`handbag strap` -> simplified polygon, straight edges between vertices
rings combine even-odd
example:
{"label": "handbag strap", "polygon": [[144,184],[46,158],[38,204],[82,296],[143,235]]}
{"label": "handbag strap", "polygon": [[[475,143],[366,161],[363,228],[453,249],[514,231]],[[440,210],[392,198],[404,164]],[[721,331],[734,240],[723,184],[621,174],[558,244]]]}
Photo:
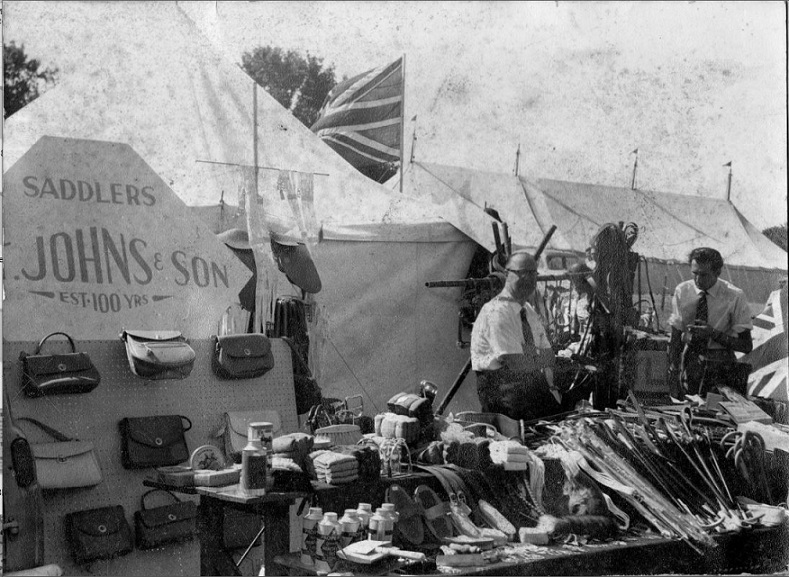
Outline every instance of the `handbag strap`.
{"label": "handbag strap", "polygon": [[175,494],[168,490],[164,489],[155,488],[148,491],[143,494],[140,499],[140,505],[142,510],[147,510],[145,502],[146,497],[152,493],[157,492],[161,492],[166,493],[172,497],[178,504],[182,501]]}
{"label": "handbag strap", "polygon": [[45,341],[51,337],[57,335],[61,335],[65,336],[68,340],[70,344],[72,349],[72,353],[76,353],[76,349],[75,344],[72,338],[67,334],[63,332],[53,332],[43,338],[38,344],[34,353],[36,355],[38,355]]}
{"label": "handbag strap", "polygon": [[[178,416],[183,420],[181,421],[186,420],[188,424],[188,427],[184,428],[183,429],[184,432],[188,431],[192,428],[192,424],[191,420],[188,417],[181,415]],[[182,425],[183,427],[183,422]]]}
{"label": "handbag strap", "polygon": [[49,426],[33,418],[27,417],[20,417],[15,420],[18,421],[27,421],[32,423],[36,425],[58,441],[63,442],[74,441],[78,441],[78,439],[69,437]]}

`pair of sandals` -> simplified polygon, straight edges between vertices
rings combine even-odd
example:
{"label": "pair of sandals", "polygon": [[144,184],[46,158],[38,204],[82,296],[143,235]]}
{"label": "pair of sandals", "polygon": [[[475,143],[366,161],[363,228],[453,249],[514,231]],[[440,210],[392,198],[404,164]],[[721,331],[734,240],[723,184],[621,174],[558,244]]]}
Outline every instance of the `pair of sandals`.
{"label": "pair of sandals", "polygon": [[399,516],[395,529],[404,543],[417,547],[422,545],[432,537],[434,541],[442,542],[453,534],[453,527],[448,514],[448,504],[442,501],[431,487],[423,484],[416,487],[412,498],[399,484],[388,487],[386,494],[386,501],[394,504]]}

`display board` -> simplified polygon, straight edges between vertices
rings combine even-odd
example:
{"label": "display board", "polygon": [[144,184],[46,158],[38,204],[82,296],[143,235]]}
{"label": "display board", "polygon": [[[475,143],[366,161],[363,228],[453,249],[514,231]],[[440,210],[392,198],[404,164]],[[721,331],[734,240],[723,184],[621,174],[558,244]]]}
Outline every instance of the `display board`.
{"label": "display board", "polygon": [[[200,555],[198,539],[184,544],[170,545],[153,550],[135,550],[128,555],[109,561],[96,561],[89,569],[73,564],[68,552],[63,525],[64,515],[73,511],[117,504],[122,505],[132,529],[134,511],[138,510],[141,495],[149,489],[142,482],[153,470],[126,470],[121,465],[121,440],[117,423],[125,417],[173,414],[187,416],[194,425],[185,435],[190,452],[202,445],[211,444],[221,449],[223,443],[215,435],[222,425],[224,411],[261,409],[279,411],[284,434],[298,430],[290,348],[280,339],[271,339],[276,366],[261,378],[239,380],[219,380],[211,370],[211,340],[189,340],[197,357],[192,372],[186,379],[151,381],[138,377],[130,371],[123,342],[117,338],[109,341],[77,342],[77,349],[88,354],[101,375],[101,384],[90,393],[28,398],[22,391],[17,360],[21,351],[31,353],[38,342],[5,342],[3,350],[3,384],[8,390],[14,418],[33,417],[69,436],[94,442],[104,480],[96,487],[44,492],[44,540],[45,562],[59,564],[67,575],[200,575]],[[53,441],[33,424],[23,422],[19,425],[31,443]],[[252,550],[251,557],[262,556],[262,546]],[[3,484],[13,482],[13,477],[5,474]],[[53,351],[58,351],[61,341],[54,341]],[[184,499],[197,497],[179,495]]]}
{"label": "display board", "polygon": [[56,327],[81,340],[113,340],[122,329],[156,329],[179,330],[189,338],[208,338],[214,332],[222,312],[237,299],[237,294],[252,274],[201,220],[195,218],[183,202],[131,147],[125,144],[44,136],[3,175],[4,279],[4,339],[20,341],[39,339]]}

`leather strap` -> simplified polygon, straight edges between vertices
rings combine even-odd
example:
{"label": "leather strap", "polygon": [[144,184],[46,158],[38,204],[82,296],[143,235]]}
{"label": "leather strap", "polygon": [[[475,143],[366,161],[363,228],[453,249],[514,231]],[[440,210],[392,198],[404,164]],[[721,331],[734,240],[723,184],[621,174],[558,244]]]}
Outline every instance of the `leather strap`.
{"label": "leather strap", "polygon": [[53,332],[43,338],[38,344],[35,350],[34,354],[38,355],[45,341],[51,337],[57,335],[61,335],[65,336],[68,340],[70,344],[72,349],[72,353],[76,353],[76,349],[75,344],[72,338],[67,334],[63,332]]}
{"label": "leather strap", "polygon": [[175,494],[165,489],[160,489],[156,488],[148,491],[143,494],[140,499],[140,505],[142,510],[147,510],[145,502],[145,498],[150,494],[158,491],[159,492],[167,493],[169,495],[178,503],[182,501]]}
{"label": "leather strap", "polygon": [[18,421],[27,421],[32,423],[36,425],[58,441],[63,442],[74,441],[78,441],[79,439],[69,437],[49,426],[33,418],[25,417],[20,417],[15,420]]}

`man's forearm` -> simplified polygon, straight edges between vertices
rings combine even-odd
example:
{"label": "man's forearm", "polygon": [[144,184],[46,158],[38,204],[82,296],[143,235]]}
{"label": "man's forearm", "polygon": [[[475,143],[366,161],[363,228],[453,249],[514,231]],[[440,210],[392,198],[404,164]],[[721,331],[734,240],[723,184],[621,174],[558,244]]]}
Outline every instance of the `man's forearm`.
{"label": "man's forearm", "polygon": [[730,336],[718,330],[713,330],[711,339],[724,347],[733,351],[747,354],[753,349],[750,331],[744,331],[740,333],[735,337]]}

